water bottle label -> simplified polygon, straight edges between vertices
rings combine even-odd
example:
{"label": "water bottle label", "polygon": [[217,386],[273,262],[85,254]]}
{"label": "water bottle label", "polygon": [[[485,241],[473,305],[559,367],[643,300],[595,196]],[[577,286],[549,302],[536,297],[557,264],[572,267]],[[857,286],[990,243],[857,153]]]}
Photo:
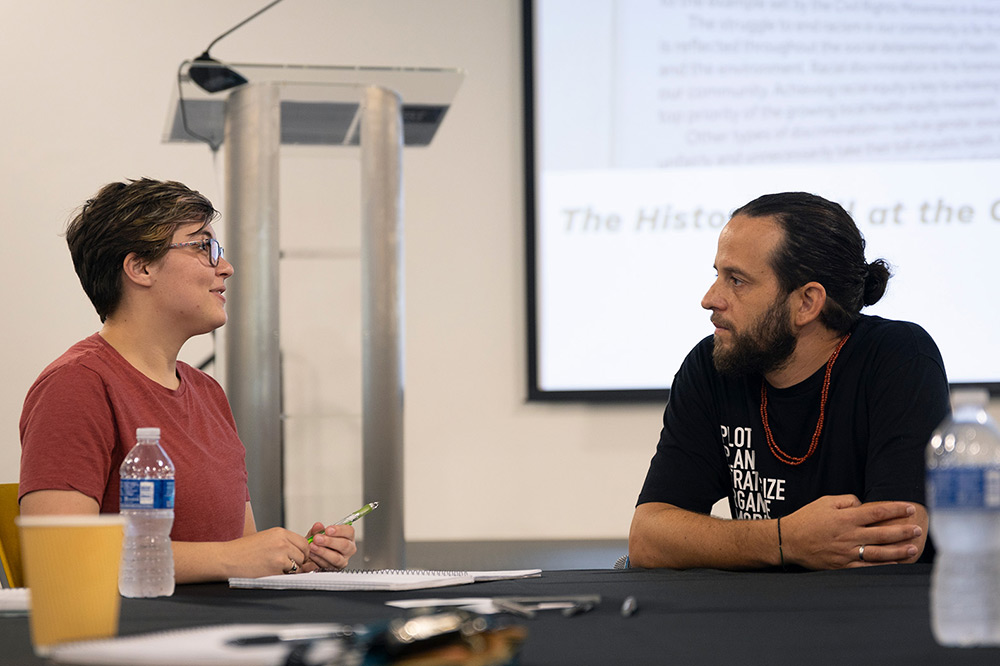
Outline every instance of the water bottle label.
{"label": "water bottle label", "polygon": [[120,509],[174,509],[174,479],[121,479],[120,486]]}
{"label": "water bottle label", "polygon": [[940,509],[985,509],[1000,510],[1000,468],[990,467],[954,467],[950,468],[930,470],[928,476],[931,506]]}

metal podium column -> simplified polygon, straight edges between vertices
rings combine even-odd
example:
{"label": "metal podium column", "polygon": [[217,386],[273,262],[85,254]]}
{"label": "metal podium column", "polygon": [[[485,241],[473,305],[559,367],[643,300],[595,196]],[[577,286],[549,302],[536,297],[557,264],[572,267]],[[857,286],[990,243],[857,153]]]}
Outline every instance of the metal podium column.
{"label": "metal podium column", "polygon": [[363,557],[366,568],[403,568],[405,564],[403,466],[403,285],[402,164],[402,123],[400,98],[394,92],[372,85],[365,89],[361,122],[362,258],[362,363],[363,385],[362,423],[363,502],[379,501],[383,507],[364,524]]}
{"label": "metal podium column", "polygon": [[229,319],[225,328],[225,371],[229,401],[246,451],[249,489],[258,530],[283,525],[281,393],[279,331],[279,236],[280,89],[278,85],[262,83],[243,86],[230,94],[226,103],[225,128],[226,257],[235,267],[234,279],[228,281],[226,294]]}

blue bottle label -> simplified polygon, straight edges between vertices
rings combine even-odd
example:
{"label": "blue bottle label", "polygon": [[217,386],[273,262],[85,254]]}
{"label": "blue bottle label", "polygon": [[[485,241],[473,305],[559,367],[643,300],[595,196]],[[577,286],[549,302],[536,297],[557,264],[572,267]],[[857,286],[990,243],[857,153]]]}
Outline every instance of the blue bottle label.
{"label": "blue bottle label", "polygon": [[1000,509],[1000,467],[953,467],[930,470],[928,474],[929,495],[930,505],[938,509],[985,509],[996,510]]}
{"label": "blue bottle label", "polygon": [[120,479],[120,509],[174,509],[174,479],[143,479]]}

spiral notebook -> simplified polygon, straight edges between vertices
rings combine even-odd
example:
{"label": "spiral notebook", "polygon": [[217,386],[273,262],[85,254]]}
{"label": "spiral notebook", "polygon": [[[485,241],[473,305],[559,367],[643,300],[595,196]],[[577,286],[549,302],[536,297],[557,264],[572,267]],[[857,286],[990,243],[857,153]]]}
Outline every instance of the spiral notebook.
{"label": "spiral notebook", "polygon": [[541,575],[541,569],[485,571],[436,571],[409,569],[399,570],[314,572],[302,574],[283,574],[254,578],[229,578],[230,588],[265,589],[293,589],[339,591],[393,591],[412,590],[461,585],[479,582],[536,577]]}

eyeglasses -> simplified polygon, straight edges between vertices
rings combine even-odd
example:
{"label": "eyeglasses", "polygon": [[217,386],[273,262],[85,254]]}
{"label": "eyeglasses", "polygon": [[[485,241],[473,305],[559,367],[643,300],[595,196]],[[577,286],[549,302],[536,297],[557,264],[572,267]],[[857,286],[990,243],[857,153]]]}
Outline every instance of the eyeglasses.
{"label": "eyeglasses", "polygon": [[209,238],[203,240],[175,243],[168,246],[169,249],[192,246],[207,252],[209,257],[210,266],[216,267],[219,261],[224,255],[224,249],[215,238]]}

